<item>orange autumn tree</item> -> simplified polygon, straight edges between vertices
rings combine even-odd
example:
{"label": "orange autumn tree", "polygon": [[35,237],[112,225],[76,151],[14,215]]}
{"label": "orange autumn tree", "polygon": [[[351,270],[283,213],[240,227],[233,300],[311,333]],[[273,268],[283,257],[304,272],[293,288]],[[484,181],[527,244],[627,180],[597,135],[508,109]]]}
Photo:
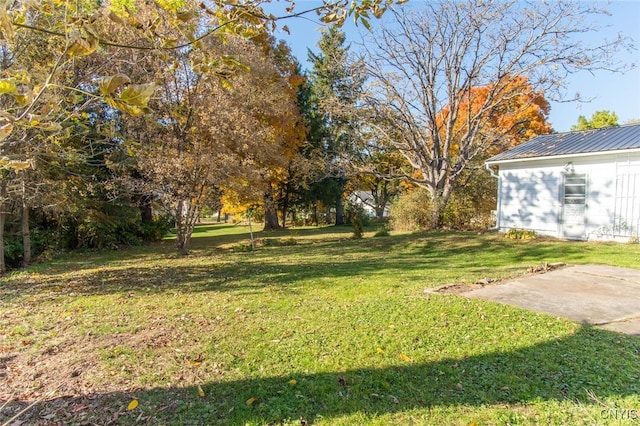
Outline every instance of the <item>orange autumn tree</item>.
{"label": "orange autumn tree", "polygon": [[[514,147],[538,135],[552,133],[552,128],[547,119],[551,107],[543,94],[532,89],[526,77],[518,76],[505,76],[504,81],[484,86],[471,88],[464,96],[457,113],[459,118],[452,127],[453,136],[452,157],[455,162],[460,154],[460,144],[456,141],[464,138],[476,123],[480,123],[479,139],[483,140],[467,167],[443,212],[443,226],[461,228],[469,226],[469,222],[474,219],[482,225],[486,221],[490,220],[490,212],[495,206],[495,180],[485,173],[475,173],[481,170],[486,159],[503,151]],[[487,103],[487,98],[494,90],[501,90],[503,94],[501,103],[488,111],[483,111]],[[438,116],[438,125],[442,132],[446,131],[446,124],[451,118],[451,113],[447,105]]]}
{"label": "orange autumn tree", "polygon": [[[458,141],[463,140],[471,133],[477,132],[478,136],[485,143],[479,143],[473,156],[480,165],[488,158],[522,143],[538,135],[552,133],[552,128],[547,119],[551,107],[542,93],[534,90],[526,77],[506,75],[500,82],[478,87],[472,87],[463,94],[456,112],[452,113],[449,106],[444,107],[437,117],[437,126],[443,138],[446,132],[452,132],[452,153],[454,158],[460,155],[460,145]],[[500,102],[487,108],[488,97],[497,91],[501,93]]]}
{"label": "orange autumn tree", "polygon": [[[471,88],[461,95],[456,109],[453,113],[448,104],[436,116],[437,130],[441,139],[451,141],[447,154],[440,152],[453,164],[465,164],[457,172],[456,184],[451,186],[450,196],[443,207],[440,224],[447,227],[458,228],[467,227],[472,219],[487,219],[495,205],[495,181],[484,173],[477,173],[484,169],[484,161],[490,157],[520,144],[538,135],[552,133],[552,128],[547,119],[550,110],[550,106],[543,93],[533,90],[526,77],[506,75],[500,82]],[[414,169],[413,182],[424,180],[424,176],[419,169]],[[474,136],[475,144],[468,144],[470,134]],[[497,96],[499,101],[490,101]]]}
{"label": "orange autumn tree", "polygon": [[390,9],[384,23],[376,28],[362,45],[367,82],[366,98],[376,127],[422,176],[414,179],[409,172],[402,176],[428,192],[431,202],[431,227],[442,227],[443,213],[452,195],[461,188],[480,166],[481,158],[526,137],[525,123],[535,132],[530,114],[544,113],[545,106],[535,101],[542,93],[553,100],[568,100],[565,82],[570,74],[584,70],[593,72],[600,69],[622,69],[616,54],[628,43],[623,37],[611,42],[584,37],[585,33],[598,31],[586,21],[596,10],[579,2],[509,2],[464,0],[460,1],[433,0],[416,7]]}
{"label": "orange autumn tree", "polygon": [[[442,212],[440,226],[457,229],[469,227],[472,220],[481,227],[488,224],[491,210],[495,208],[496,181],[483,171],[485,160],[493,155],[522,143],[538,135],[553,132],[547,120],[550,107],[542,92],[534,91],[524,76],[505,76],[502,81],[483,86],[473,87],[460,95],[460,101],[454,113],[447,104],[436,116],[437,129],[441,140],[452,140],[448,150],[445,154],[440,148],[440,154],[454,164],[466,164],[460,171]],[[407,183],[409,192],[419,191],[421,185],[413,183],[425,180],[423,172],[416,167]],[[491,103],[488,99],[499,94],[500,102]],[[468,142],[469,134],[474,134],[475,144],[471,146]]]}

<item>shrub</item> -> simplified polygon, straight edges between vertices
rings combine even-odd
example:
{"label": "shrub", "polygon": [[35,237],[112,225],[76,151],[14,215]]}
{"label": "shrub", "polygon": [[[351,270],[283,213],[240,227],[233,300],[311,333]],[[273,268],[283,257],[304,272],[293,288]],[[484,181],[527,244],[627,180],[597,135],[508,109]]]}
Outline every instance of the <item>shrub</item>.
{"label": "shrub", "polygon": [[[23,255],[23,244],[22,235],[13,235],[5,236],[4,241],[4,254],[6,266],[10,269],[19,268],[22,264],[24,256]],[[31,251],[32,259],[42,256],[42,254],[51,249],[50,245],[55,243],[55,235],[50,231],[45,231],[39,228],[30,228]]]}
{"label": "shrub", "polygon": [[233,250],[239,252],[250,252],[254,251],[254,247],[250,244],[241,244],[243,243],[235,245],[233,249]]}
{"label": "shrub", "polygon": [[287,238],[283,238],[279,239],[275,238],[266,238],[261,241],[262,246],[290,246],[297,245],[298,241],[293,237],[289,237]]}
{"label": "shrub", "polygon": [[264,222],[265,218],[264,209],[258,208],[251,208],[250,210],[242,214],[234,214],[232,219],[233,223],[248,223],[250,219],[253,224]]}
{"label": "shrub", "polygon": [[537,238],[537,234],[535,231],[522,229],[512,228],[505,234],[505,238],[512,239],[526,240],[533,239]]}
{"label": "shrub", "polygon": [[453,193],[450,199],[442,214],[442,226],[451,229],[460,230],[472,228],[473,219],[476,217],[476,209],[471,198],[462,193]]}
{"label": "shrub", "polygon": [[148,223],[143,223],[141,229],[141,234],[144,241],[158,241],[163,239],[169,232],[174,225],[174,219],[169,215],[165,216],[159,217]]}
{"label": "shrub", "polygon": [[23,251],[22,238],[18,236],[5,236],[4,241],[4,258],[6,266],[11,269],[20,267],[23,257]]}
{"label": "shrub", "polygon": [[363,238],[364,229],[364,225],[368,223],[369,219],[365,212],[363,207],[361,204],[353,203],[349,202],[346,207],[347,223],[351,223],[353,227],[353,238],[358,239]]}
{"label": "shrub", "polygon": [[142,242],[139,237],[141,233],[139,212],[136,208],[122,205],[118,206],[113,206],[103,203],[103,205],[88,209],[85,215],[80,219],[76,230],[77,236],[78,246],[84,248],[95,248],[100,249],[111,248],[115,248],[119,245],[138,245]]}
{"label": "shrub", "polygon": [[467,230],[472,229],[479,230],[483,230],[496,224],[491,213],[496,205],[496,198],[497,184],[496,180],[487,173],[476,173],[468,183],[463,187],[455,190],[452,194],[447,205],[442,214],[442,225],[447,228],[459,230]]}
{"label": "shrub", "polygon": [[357,215],[352,218],[353,232],[353,238],[358,239],[362,238],[364,233],[363,226],[363,221],[361,216]]}
{"label": "shrub", "polygon": [[427,229],[431,228],[431,202],[430,197],[427,191],[422,189],[418,189],[402,195],[391,205],[390,214],[390,225],[393,230],[400,231],[411,231]]}
{"label": "shrub", "polygon": [[94,201],[89,204],[84,211],[78,212],[75,218],[71,218],[63,232],[70,234],[62,239],[67,239],[70,249],[81,248],[101,249],[116,248],[121,245],[140,245],[144,237],[139,209],[134,206],[121,203]]}
{"label": "shrub", "polygon": [[382,226],[384,227],[379,228],[374,235],[374,237],[382,237],[389,236],[390,234],[389,230],[386,226]]}

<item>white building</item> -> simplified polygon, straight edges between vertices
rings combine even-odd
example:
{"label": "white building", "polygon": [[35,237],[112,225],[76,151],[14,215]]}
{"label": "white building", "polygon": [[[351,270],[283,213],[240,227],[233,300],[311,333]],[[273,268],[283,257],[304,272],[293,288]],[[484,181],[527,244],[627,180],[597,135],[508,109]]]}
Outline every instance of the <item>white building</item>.
{"label": "white building", "polygon": [[569,239],[586,240],[610,240],[627,241],[640,236],[640,124],[540,136],[489,159],[485,164],[498,179],[497,226],[503,233],[513,228],[533,230],[539,234]]}
{"label": "white building", "polygon": [[[349,195],[348,200],[353,203],[360,205],[364,210],[367,215],[371,217],[376,217],[376,203],[374,198],[371,192],[365,191],[355,191]],[[389,217],[390,205],[388,202],[383,209],[383,217]]]}

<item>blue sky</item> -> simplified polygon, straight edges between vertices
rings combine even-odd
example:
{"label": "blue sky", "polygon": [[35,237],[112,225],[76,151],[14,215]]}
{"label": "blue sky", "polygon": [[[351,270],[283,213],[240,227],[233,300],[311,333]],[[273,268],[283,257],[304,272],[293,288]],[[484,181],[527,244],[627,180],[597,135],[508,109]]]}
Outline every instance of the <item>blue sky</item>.
{"label": "blue sky", "polygon": [[[576,123],[579,115],[589,117],[597,110],[613,110],[618,116],[621,124],[633,119],[640,119],[640,50],[635,50],[632,54],[624,54],[625,61],[636,64],[636,68],[624,74],[605,72],[599,72],[594,75],[584,72],[571,76],[567,82],[569,94],[580,93],[582,99],[594,99],[588,103],[552,103],[549,120],[557,132],[569,131],[571,126]],[[621,34],[632,39],[636,47],[640,49],[640,0],[617,1],[603,4],[612,16],[601,16],[597,23],[604,30],[588,36],[611,39]],[[317,52],[317,42],[320,36],[321,23],[317,20],[315,14],[309,14],[310,19],[298,18],[284,20],[281,24],[285,24],[289,27],[291,35],[281,31],[276,34],[288,43],[293,53],[303,65],[307,68],[307,48]],[[359,32],[364,29],[357,27],[349,20],[343,28],[348,40],[357,41],[361,39]],[[297,0],[296,5],[296,12],[320,5],[318,0]],[[276,3],[272,7],[275,14],[286,14],[275,10],[285,7]],[[417,3],[423,0],[410,0]]]}

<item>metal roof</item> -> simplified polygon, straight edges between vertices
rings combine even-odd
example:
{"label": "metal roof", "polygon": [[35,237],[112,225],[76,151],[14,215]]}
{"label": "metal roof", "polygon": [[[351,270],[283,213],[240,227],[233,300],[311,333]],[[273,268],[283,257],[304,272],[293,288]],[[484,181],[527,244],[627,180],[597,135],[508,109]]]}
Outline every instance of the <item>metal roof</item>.
{"label": "metal roof", "polygon": [[640,125],[635,124],[616,127],[612,127],[582,131],[553,134],[538,136],[522,144],[488,159],[486,163],[495,163],[503,161],[575,154],[593,153],[633,149],[640,149]]}

